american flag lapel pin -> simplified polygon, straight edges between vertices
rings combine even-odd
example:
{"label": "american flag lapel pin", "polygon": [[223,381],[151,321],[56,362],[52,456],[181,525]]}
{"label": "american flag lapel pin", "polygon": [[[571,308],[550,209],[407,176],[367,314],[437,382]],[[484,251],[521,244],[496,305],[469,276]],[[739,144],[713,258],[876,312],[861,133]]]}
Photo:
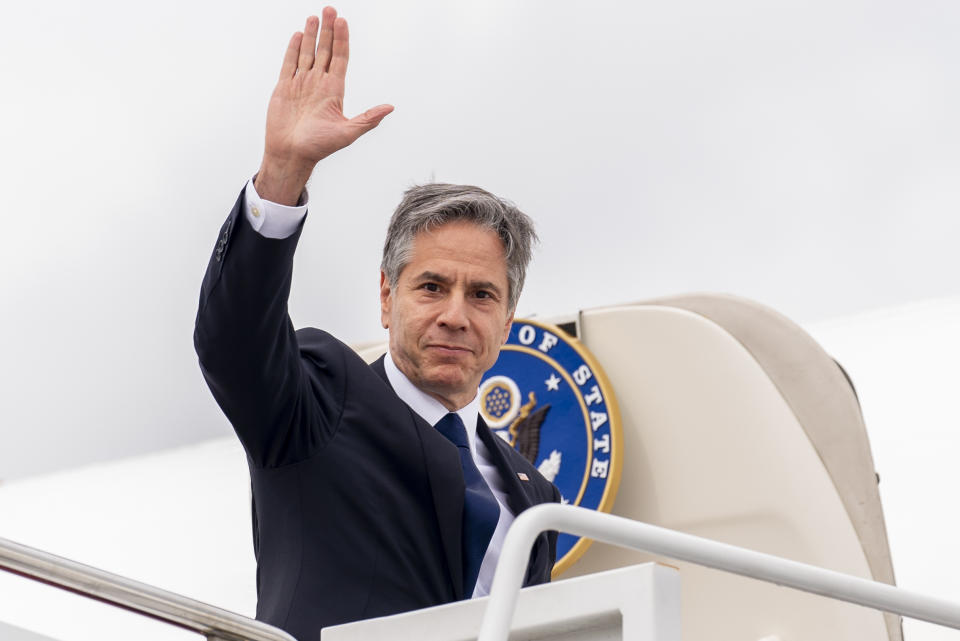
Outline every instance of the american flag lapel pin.
{"label": "american flag lapel pin", "polygon": [[529,478],[527,474],[523,472],[518,472],[517,474],[520,480],[525,481],[529,481]]}

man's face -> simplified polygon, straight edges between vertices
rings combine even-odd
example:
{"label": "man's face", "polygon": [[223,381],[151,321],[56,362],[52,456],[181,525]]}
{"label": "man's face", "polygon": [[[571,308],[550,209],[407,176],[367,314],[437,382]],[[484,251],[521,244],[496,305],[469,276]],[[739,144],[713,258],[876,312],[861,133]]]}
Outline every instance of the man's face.
{"label": "man's face", "polygon": [[500,348],[507,339],[513,315],[508,306],[508,285],[503,245],[496,233],[467,222],[457,221],[417,235],[414,240],[411,261],[402,269],[395,288],[391,288],[388,280],[381,274],[381,316],[383,326],[389,329],[391,356],[398,367],[416,386],[439,400],[450,410],[459,409],[473,399],[482,376],[496,361]]}

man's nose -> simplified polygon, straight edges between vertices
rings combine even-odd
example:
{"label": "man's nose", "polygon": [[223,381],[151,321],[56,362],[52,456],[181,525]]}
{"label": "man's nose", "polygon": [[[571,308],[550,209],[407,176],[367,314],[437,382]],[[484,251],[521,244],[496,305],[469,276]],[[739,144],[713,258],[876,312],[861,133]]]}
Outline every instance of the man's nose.
{"label": "man's nose", "polygon": [[438,324],[447,328],[456,330],[465,329],[468,323],[467,310],[467,302],[464,295],[456,293],[446,298],[444,302],[443,308],[437,320]]}

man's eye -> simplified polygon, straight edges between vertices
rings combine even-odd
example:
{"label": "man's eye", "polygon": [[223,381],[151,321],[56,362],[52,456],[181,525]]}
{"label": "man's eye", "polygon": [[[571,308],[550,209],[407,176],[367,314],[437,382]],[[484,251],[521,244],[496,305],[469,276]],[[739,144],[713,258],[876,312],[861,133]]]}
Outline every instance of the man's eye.
{"label": "man's eye", "polygon": [[475,295],[479,298],[490,298],[492,297],[491,293],[485,290],[478,290]]}
{"label": "man's eye", "polygon": [[439,292],[439,285],[436,283],[429,282],[422,284],[422,288],[430,292]]}

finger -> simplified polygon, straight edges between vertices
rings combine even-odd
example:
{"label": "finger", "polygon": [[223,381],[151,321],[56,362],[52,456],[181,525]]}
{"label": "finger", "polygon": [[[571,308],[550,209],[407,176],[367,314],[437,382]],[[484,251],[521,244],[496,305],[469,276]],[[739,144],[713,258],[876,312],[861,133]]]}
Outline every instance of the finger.
{"label": "finger", "polygon": [[288,79],[293,77],[296,71],[297,63],[301,41],[303,36],[302,32],[296,32],[292,37],[285,52],[280,74],[280,79]]}
{"label": "finger", "polygon": [[346,72],[349,55],[349,36],[347,22],[344,18],[337,18],[334,23],[334,31],[332,47],[332,56],[329,67],[329,72],[334,75],[339,77],[345,79]]}
{"label": "finger", "polygon": [[325,7],[322,13],[322,24],[319,36],[315,61],[314,66],[318,69],[326,71],[330,62],[331,56],[331,49],[334,37],[334,25],[337,15],[336,10],[332,7]]}
{"label": "finger", "polygon": [[361,114],[350,119],[350,123],[359,130],[358,137],[366,133],[379,125],[383,118],[393,111],[394,107],[388,104],[383,104],[372,108]]}
{"label": "finger", "polygon": [[299,51],[298,68],[301,72],[306,71],[312,68],[314,62],[316,42],[319,20],[316,16],[310,16],[307,19]]}

